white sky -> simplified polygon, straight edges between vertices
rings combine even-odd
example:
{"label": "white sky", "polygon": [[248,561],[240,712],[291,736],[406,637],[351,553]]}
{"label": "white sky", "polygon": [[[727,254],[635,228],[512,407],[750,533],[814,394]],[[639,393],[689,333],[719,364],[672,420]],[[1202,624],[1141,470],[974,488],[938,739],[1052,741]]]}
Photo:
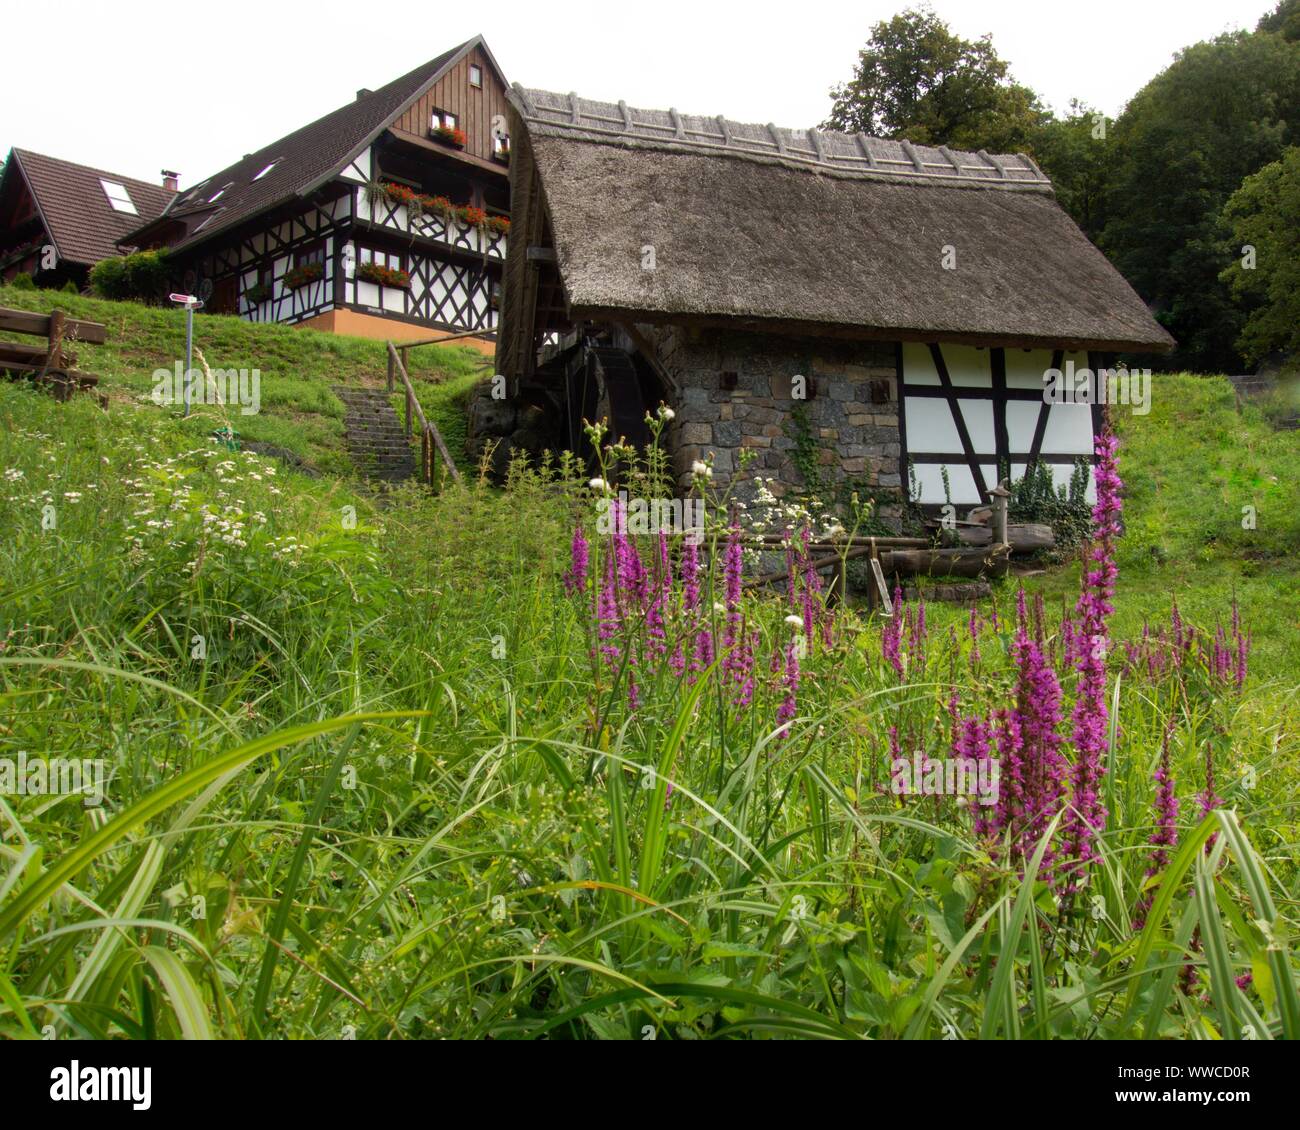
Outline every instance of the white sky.
{"label": "white sky", "polygon": [[[219,0],[207,5],[185,0],[54,0],[44,3],[0,0],[0,37],[7,47],[0,85],[0,148],[17,146],[152,181],[163,166],[181,171],[184,188],[353,98],[357,87],[377,87],[480,32],[512,82],[613,101],[799,127],[815,126],[829,111],[829,87],[848,77],[873,24],[909,6],[908,0],[798,0],[794,3],[722,3],[711,0],[572,1],[561,4],[506,0],[483,3],[407,3],[402,0]],[[1229,30],[1251,27],[1276,0],[982,0],[933,0],[932,7],[960,35],[973,39],[987,31],[1013,74],[1061,112],[1075,96],[1112,115],[1183,47]]]}

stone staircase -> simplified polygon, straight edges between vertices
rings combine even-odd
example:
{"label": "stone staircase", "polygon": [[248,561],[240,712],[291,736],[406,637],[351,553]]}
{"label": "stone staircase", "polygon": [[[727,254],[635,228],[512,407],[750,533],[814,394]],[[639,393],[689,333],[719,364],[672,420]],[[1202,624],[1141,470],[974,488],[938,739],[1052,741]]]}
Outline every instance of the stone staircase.
{"label": "stone staircase", "polygon": [[359,472],[369,479],[381,483],[398,483],[413,477],[416,472],[416,463],[411,446],[404,435],[400,419],[390,404],[388,395],[382,390],[347,386],[335,386],[334,391],[345,404],[345,428],[347,448]]}

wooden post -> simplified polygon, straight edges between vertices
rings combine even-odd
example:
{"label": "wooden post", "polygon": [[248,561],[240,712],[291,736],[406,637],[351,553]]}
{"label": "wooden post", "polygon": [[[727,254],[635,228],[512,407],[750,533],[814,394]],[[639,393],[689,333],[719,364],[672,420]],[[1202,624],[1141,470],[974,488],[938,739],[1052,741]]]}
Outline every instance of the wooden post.
{"label": "wooden post", "polygon": [[394,391],[395,385],[394,357],[391,351],[387,351],[387,390],[390,394]]}
{"label": "wooden post", "polygon": [[411,435],[411,420],[413,413],[413,393],[408,385],[405,391],[405,436],[409,442]]}
{"label": "wooden post", "polygon": [[994,529],[997,545],[1008,545],[1008,500],[1010,493],[1005,484],[1007,480],[1003,480],[988,492],[992,500]]}

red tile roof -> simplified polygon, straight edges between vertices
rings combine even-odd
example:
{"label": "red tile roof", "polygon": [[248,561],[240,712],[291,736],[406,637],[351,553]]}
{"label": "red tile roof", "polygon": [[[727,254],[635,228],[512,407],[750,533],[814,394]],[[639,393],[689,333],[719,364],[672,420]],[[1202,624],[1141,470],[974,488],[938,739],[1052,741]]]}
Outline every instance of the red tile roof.
{"label": "red tile roof", "polygon": [[[162,186],[21,149],[14,148],[11,159],[31,190],[60,258],[75,263],[91,265],[119,253],[118,242],[131,231],[158,217],[175,194]],[[137,211],[133,214],[116,210],[110,203],[101,179],[124,187]]]}

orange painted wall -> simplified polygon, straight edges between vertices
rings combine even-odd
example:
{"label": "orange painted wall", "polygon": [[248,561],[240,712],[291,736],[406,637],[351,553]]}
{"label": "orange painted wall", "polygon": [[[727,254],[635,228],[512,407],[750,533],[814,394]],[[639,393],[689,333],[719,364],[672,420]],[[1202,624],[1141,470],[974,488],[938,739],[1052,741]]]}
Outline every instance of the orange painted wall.
{"label": "orange painted wall", "polygon": [[[444,331],[375,316],[347,309],[336,309],[298,323],[297,327],[376,340],[391,340],[395,342],[425,340],[449,336],[452,331]],[[465,338],[453,344],[464,344],[490,357],[495,357],[495,342],[478,338]]]}

